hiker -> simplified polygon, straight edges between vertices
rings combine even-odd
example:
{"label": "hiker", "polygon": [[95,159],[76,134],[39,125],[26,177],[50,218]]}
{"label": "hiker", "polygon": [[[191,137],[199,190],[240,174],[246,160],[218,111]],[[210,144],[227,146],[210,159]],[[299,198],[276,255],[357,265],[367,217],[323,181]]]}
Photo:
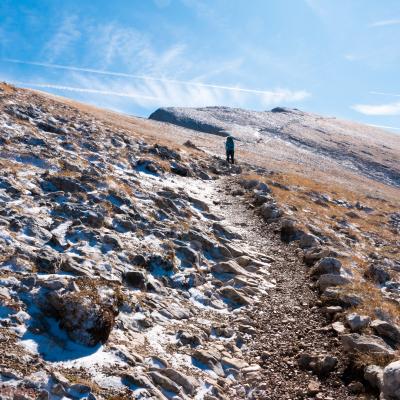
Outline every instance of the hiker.
{"label": "hiker", "polygon": [[227,160],[228,164],[230,161],[233,165],[234,163],[234,147],[235,147],[233,138],[232,136],[228,136],[225,143]]}

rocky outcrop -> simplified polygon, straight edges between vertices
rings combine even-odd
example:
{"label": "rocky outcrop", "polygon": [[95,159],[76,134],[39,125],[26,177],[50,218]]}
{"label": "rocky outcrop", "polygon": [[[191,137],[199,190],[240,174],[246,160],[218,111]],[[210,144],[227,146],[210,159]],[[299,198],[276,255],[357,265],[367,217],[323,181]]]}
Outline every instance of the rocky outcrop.
{"label": "rocky outcrop", "polygon": [[396,361],[386,366],[383,372],[383,377],[382,392],[385,399],[390,400],[396,400],[400,399],[400,361]]}
{"label": "rocky outcrop", "polygon": [[395,353],[393,348],[386,344],[380,337],[371,335],[360,335],[356,333],[349,334],[341,336],[342,343],[345,351],[355,355],[359,353],[379,357],[389,360],[393,358]]}
{"label": "rocky outcrop", "polygon": [[99,343],[105,343],[108,338],[115,323],[115,318],[118,313],[118,306],[115,294],[109,293],[109,289],[103,288],[108,295],[103,295],[98,292],[96,288],[92,288],[90,291],[82,290],[73,291],[60,289],[46,294],[47,301],[46,308],[59,322],[60,328],[65,330],[71,339],[88,346],[94,346]]}

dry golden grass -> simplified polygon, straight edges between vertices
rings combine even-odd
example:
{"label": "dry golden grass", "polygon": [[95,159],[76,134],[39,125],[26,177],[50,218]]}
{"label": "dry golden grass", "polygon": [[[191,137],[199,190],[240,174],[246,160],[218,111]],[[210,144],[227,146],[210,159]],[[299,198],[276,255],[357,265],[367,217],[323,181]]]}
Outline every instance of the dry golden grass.
{"label": "dry golden grass", "polygon": [[[262,176],[255,174],[246,174],[243,178],[260,180],[268,184],[274,181],[290,187],[290,191],[270,185],[274,197],[280,205],[284,205],[289,212],[299,221],[299,227],[304,228],[307,224],[311,224],[319,228],[322,233],[331,238],[333,246],[339,249],[347,250],[348,257],[340,257],[344,267],[352,271],[354,278],[354,283],[344,288],[345,292],[357,294],[363,298],[364,302],[353,310],[376,319],[376,310],[380,309],[392,318],[395,322],[400,323],[400,307],[384,298],[379,288],[364,279],[364,273],[369,264],[366,256],[372,252],[380,253],[387,258],[399,259],[398,237],[391,232],[390,227],[387,223],[387,214],[397,211],[395,205],[389,201],[372,199],[365,195],[340,186],[333,185],[328,187],[310,178],[294,174],[275,174],[271,176]],[[328,195],[333,199],[341,199],[353,204],[359,201],[364,205],[375,210],[370,213],[355,210],[361,217],[352,219],[345,214],[350,211],[345,207],[329,203],[329,207],[325,207],[314,202],[310,196],[309,192],[314,192]],[[338,239],[334,237],[337,226],[336,222],[341,219],[349,220],[354,228],[345,229],[347,235],[355,235],[359,242],[342,244],[342,238]],[[376,237],[387,242],[384,246],[377,247],[367,238]]]}
{"label": "dry golden grass", "polygon": [[363,315],[368,315],[373,319],[377,319],[376,311],[380,310],[389,316],[396,323],[400,323],[400,306],[385,299],[379,289],[371,283],[367,281],[356,280],[350,285],[343,287],[343,292],[350,294],[355,294],[362,297],[363,301],[360,305],[354,308],[354,311]]}
{"label": "dry golden grass", "polygon": [[5,82],[1,82],[0,85],[0,89],[4,91],[4,93],[8,94],[12,94],[16,92],[16,88],[14,86],[10,85]]}
{"label": "dry golden grass", "polygon": [[76,372],[76,375],[74,372],[76,371],[70,370],[63,370],[61,374],[73,384],[78,384],[88,386],[93,393],[100,393],[102,389],[94,382],[88,377],[86,377],[82,376],[82,371]]}

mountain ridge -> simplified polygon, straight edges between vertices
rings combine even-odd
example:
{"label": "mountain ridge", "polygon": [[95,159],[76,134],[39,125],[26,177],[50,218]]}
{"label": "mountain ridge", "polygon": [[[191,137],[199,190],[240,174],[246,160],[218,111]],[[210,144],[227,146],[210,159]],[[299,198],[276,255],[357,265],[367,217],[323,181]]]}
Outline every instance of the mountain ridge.
{"label": "mountain ridge", "polygon": [[236,108],[223,107],[179,108],[170,107],[158,109],[150,115],[149,119],[160,121],[207,133],[225,136],[230,133],[242,143],[255,143],[269,140],[271,147],[278,140],[301,147],[310,153],[325,156],[335,162],[339,162],[343,166],[351,164],[350,168],[357,169],[359,173],[394,186],[400,187],[400,136],[377,128],[349,121],[343,121],[333,117],[325,117],[295,109],[277,107],[269,111],[253,111]]}

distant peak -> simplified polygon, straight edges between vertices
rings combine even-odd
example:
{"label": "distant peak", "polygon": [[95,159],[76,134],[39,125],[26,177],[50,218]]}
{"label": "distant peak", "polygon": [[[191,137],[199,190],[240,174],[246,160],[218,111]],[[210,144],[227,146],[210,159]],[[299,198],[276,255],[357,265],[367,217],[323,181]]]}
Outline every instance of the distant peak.
{"label": "distant peak", "polygon": [[276,107],[272,109],[271,108],[271,112],[276,113],[296,113],[301,112],[300,110],[293,108],[295,109],[291,109],[286,107]]}

